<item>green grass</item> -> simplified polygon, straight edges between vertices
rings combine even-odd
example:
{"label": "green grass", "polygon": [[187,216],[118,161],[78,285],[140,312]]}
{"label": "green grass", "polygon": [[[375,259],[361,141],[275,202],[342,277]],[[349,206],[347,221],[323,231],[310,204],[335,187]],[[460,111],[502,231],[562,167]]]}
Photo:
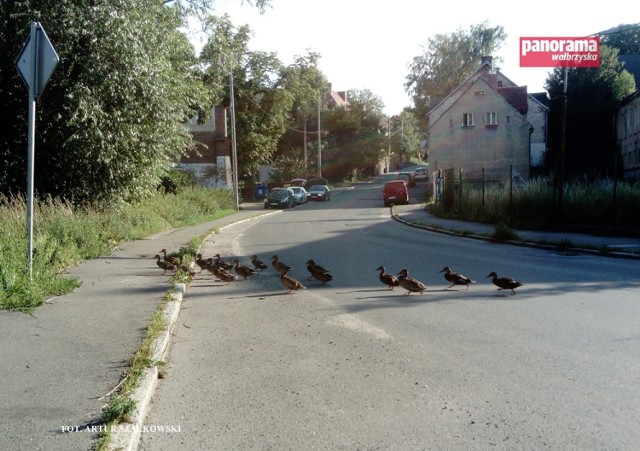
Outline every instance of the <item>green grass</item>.
{"label": "green grass", "polygon": [[33,252],[32,275],[30,280],[27,252],[27,204],[25,199],[20,197],[0,197],[0,293],[0,309],[31,312],[49,298],[67,293],[80,286],[80,281],[64,275],[67,269],[87,259],[109,254],[122,242],[139,239],[170,228],[192,225],[216,219],[234,212],[232,194],[229,190],[185,187],[176,194],[157,194],[139,203],[105,207],[101,206],[76,207],[69,203],[49,198],[36,200],[34,204],[33,223]]}
{"label": "green grass", "polygon": [[543,229],[559,224],[586,226],[591,227],[640,229],[640,184],[630,185],[619,181],[617,187],[616,200],[614,209],[613,183],[610,179],[593,182],[577,181],[566,185],[563,190],[562,217],[559,217],[551,179],[540,177],[525,183],[514,186],[511,198],[508,185],[491,184],[485,186],[484,195],[480,187],[464,186],[461,203],[456,191],[452,210],[447,212],[442,203],[431,206],[430,211],[438,216],[492,224],[507,224],[512,228]]}

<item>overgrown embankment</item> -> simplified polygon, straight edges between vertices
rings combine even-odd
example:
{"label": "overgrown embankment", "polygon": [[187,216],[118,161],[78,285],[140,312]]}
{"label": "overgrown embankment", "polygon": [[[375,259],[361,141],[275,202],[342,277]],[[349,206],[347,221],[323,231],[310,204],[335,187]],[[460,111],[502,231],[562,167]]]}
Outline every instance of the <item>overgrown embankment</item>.
{"label": "overgrown embankment", "polygon": [[0,196],[0,309],[30,312],[50,297],[67,293],[80,285],[78,280],[64,275],[66,269],[84,260],[108,254],[119,244],[126,241],[143,238],[154,233],[171,228],[197,224],[218,218],[230,213],[234,206],[231,190],[187,187],[174,194],[156,194],[138,203],[113,206],[95,206],[78,208],[67,202],[51,199],[45,199],[34,202],[33,226],[33,253],[32,276],[30,281],[28,267],[27,234],[27,204],[25,198],[9,198]]}

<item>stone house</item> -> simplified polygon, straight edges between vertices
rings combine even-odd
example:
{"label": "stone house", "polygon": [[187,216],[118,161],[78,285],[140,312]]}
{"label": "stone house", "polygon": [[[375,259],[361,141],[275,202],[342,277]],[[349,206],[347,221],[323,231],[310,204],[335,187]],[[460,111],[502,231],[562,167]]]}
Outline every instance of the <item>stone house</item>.
{"label": "stone house", "polygon": [[526,86],[518,86],[493,66],[491,57],[484,57],[478,70],[428,112],[427,151],[431,172],[449,169],[462,170],[465,178],[480,178],[484,172],[486,180],[508,180],[513,167],[513,176],[528,181],[532,167],[542,166],[546,149],[548,108],[534,96],[528,94]]}

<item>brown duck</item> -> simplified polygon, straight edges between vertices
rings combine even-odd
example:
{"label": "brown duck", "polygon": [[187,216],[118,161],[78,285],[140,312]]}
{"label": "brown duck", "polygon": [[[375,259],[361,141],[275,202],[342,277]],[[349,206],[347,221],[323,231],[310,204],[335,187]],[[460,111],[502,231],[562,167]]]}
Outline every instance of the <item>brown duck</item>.
{"label": "brown duck", "polygon": [[380,266],[375,270],[380,271],[379,278],[384,285],[388,286],[391,291],[394,287],[399,286],[399,282],[398,278],[394,275],[386,272],[384,266]]}
{"label": "brown duck", "polygon": [[286,272],[291,270],[291,268],[287,265],[279,260],[279,258],[276,254],[271,257],[272,259],[272,266],[277,272],[282,274],[283,270],[284,271],[286,275]]}
{"label": "brown duck", "polygon": [[323,285],[333,280],[334,278],[327,269],[317,264],[311,259],[306,262],[307,266],[307,269],[312,277],[320,281]]}
{"label": "brown duck", "polygon": [[409,277],[409,273],[407,269],[402,269],[398,274],[399,285],[407,291],[406,295],[410,295],[413,292],[418,292],[423,295],[426,286],[424,283],[414,278]]}
{"label": "brown duck", "polygon": [[211,263],[211,259],[204,259],[202,255],[203,254],[198,253],[196,256],[195,261],[196,265],[200,268],[200,272],[202,272],[202,270],[206,270],[210,263]]}
{"label": "brown duck", "polygon": [[476,282],[467,277],[457,272],[453,272],[450,267],[446,266],[439,272],[444,272],[444,276],[447,281],[451,283],[451,284],[447,289],[454,287],[456,285],[460,285],[465,286],[467,290],[471,284]]}
{"label": "brown duck", "polygon": [[513,295],[515,293],[515,289],[523,285],[522,283],[516,280],[509,277],[498,277],[495,272],[491,272],[487,277],[491,277],[493,284],[497,286],[499,290],[511,290]]}
{"label": "brown duck", "polygon": [[181,263],[179,258],[176,256],[172,254],[172,255],[167,256],[167,249],[163,249],[159,252],[163,254],[163,260],[164,260],[170,263],[175,266],[177,266]]}
{"label": "brown duck", "polygon": [[254,254],[251,258],[252,265],[253,265],[255,269],[262,271],[268,269],[268,266],[255,255]]}
{"label": "brown duck", "polygon": [[219,255],[221,254],[218,254],[214,255],[214,264],[227,270],[229,270],[233,269],[234,265],[226,262],[221,259],[223,258]]}
{"label": "brown duck", "polygon": [[167,270],[168,271],[175,271],[176,267],[176,266],[169,262],[163,259],[162,258],[159,254],[156,254],[153,258],[157,259],[156,263],[159,268],[163,269],[163,273],[161,274],[165,274]]}
{"label": "brown duck", "polygon": [[285,288],[289,290],[288,293],[292,293],[292,291],[302,289],[307,289],[304,285],[297,280],[291,276],[287,274],[288,270],[282,270],[280,274],[280,280],[282,284]]}
{"label": "brown duck", "polygon": [[239,259],[235,259],[234,263],[234,269],[237,275],[241,277],[245,280],[249,277],[257,273],[257,270],[248,266],[240,264]]}

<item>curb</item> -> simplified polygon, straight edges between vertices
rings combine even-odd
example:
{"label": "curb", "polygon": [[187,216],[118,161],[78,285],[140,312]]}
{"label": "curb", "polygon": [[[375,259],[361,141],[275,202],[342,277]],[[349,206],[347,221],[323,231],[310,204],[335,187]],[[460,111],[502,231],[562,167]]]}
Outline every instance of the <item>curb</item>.
{"label": "curb", "polygon": [[[116,425],[112,431],[107,450],[112,451],[118,450],[133,451],[137,450],[143,429],[143,426],[152,397],[158,384],[159,372],[158,365],[154,364],[146,369],[141,379],[138,387],[130,398],[135,401],[136,407],[131,417],[131,421],[124,426]],[[167,326],[158,338],[153,341],[152,346],[153,351],[152,358],[153,362],[163,361],[169,348],[171,335],[178,317],[180,309],[186,289],[186,285],[181,283],[176,285],[171,297],[164,309],[163,316]]]}
{"label": "curb", "polygon": [[[146,369],[142,376],[138,387],[130,397],[137,405],[131,416],[131,421],[125,424],[121,423],[115,426],[111,433],[110,441],[106,448],[107,451],[134,451],[138,449],[142,433],[144,429],[144,424],[153,395],[157,387],[160,371],[156,363]],[[153,351],[152,362],[163,362],[170,345],[172,332],[177,321],[183,300],[187,290],[186,284],[181,283],[176,285],[163,311],[163,317],[167,325],[159,337],[154,340],[151,346]],[[280,210],[262,212],[230,223],[220,228],[247,221],[266,215],[278,213]]]}
{"label": "curb", "polygon": [[635,260],[640,260],[640,255],[626,252],[605,252],[592,249],[588,249],[577,247],[562,247],[558,246],[525,241],[501,240],[500,241],[488,236],[469,233],[465,233],[438,227],[434,227],[409,221],[402,218],[396,213],[395,206],[391,206],[391,215],[393,219],[399,222],[412,227],[434,232],[463,238],[467,238],[495,243],[534,248],[557,251],[573,254],[587,254],[602,257],[617,258]]}

